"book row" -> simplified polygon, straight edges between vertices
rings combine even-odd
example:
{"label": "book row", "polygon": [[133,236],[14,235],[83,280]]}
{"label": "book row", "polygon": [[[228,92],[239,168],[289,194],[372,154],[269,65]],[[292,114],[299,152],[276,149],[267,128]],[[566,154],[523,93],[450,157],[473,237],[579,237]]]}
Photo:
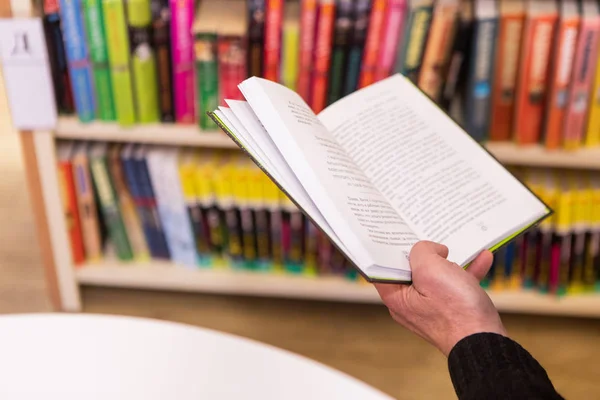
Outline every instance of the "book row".
{"label": "book row", "polygon": [[523,174],[524,180],[537,195],[553,208],[554,214],[539,225],[497,252],[494,258],[494,264],[484,283],[492,289],[500,289],[520,287],[533,288],[560,295],[568,293],[573,294],[596,290],[600,290],[600,174],[572,173],[558,173],[550,171],[529,170]]}
{"label": "book row", "polygon": [[339,251],[300,212],[262,171],[239,153],[212,153],[181,150],[175,148],[76,142],[60,142],[57,151],[59,180],[74,264],[95,263],[107,255],[125,262],[143,262],[151,258],[171,260],[179,265],[192,268],[228,266],[259,270],[282,270],[310,274],[339,274],[353,278],[357,275]]}

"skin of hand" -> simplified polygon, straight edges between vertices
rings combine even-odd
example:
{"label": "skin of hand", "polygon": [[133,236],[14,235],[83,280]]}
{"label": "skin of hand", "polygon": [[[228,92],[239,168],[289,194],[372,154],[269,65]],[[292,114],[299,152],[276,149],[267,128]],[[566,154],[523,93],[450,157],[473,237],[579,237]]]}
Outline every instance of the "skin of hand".
{"label": "skin of hand", "polygon": [[506,332],[496,309],[486,292],[481,288],[480,283],[490,269],[493,259],[491,252],[483,251],[466,270],[447,260],[448,248],[443,245],[422,240],[413,246],[409,258],[412,271],[412,285],[386,284],[374,284],[394,320],[432,344],[446,356],[460,340],[472,334],[486,332],[496,333],[506,336]]}

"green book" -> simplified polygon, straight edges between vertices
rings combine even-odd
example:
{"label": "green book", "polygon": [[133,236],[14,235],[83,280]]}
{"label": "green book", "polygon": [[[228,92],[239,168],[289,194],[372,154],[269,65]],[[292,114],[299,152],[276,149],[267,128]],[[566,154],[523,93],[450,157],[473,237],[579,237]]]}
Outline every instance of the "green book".
{"label": "green book", "polygon": [[109,237],[115,248],[118,258],[124,261],[132,260],[134,256],[122,217],[114,184],[110,175],[107,157],[107,143],[96,143],[90,150],[90,166],[92,178],[99,202],[101,214],[108,231]]}
{"label": "green book", "polygon": [[116,115],[113,100],[110,69],[109,62],[101,4],[100,0],[83,0],[82,4],[85,21],[85,27],[93,73],[97,106],[97,115],[99,119],[106,121],[112,121],[116,119]]}
{"label": "green book", "polygon": [[159,110],[157,74],[157,69],[154,51],[151,45],[151,26],[152,20],[149,0],[127,0],[127,14],[130,36],[130,44],[132,64],[134,94],[137,114],[139,122],[144,123],[149,123],[158,122],[160,118]]}
{"label": "green book", "polygon": [[195,53],[197,95],[197,109],[200,110],[198,117],[200,128],[206,130],[217,129],[216,125],[206,113],[206,111],[211,111],[217,108],[219,104],[219,78],[217,56],[217,35],[210,33],[197,33],[194,37],[195,43],[194,47]]}
{"label": "green book", "polygon": [[130,55],[128,35],[126,27],[126,21],[123,2],[122,0],[102,0],[102,4],[104,20],[107,21],[106,32],[106,36],[111,73],[113,92],[118,122],[122,125],[133,125],[136,121],[136,117],[133,93],[133,85],[130,70]]}

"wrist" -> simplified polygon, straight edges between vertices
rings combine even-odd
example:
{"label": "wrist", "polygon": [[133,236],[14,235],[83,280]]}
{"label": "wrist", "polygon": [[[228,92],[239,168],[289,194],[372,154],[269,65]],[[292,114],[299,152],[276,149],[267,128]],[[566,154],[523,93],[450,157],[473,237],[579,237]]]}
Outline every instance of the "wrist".
{"label": "wrist", "polygon": [[462,326],[447,335],[445,340],[440,349],[445,356],[448,357],[453,348],[462,340],[470,336],[483,333],[488,333],[495,334],[507,337],[507,333],[502,323],[497,324],[489,324],[468,326]]}

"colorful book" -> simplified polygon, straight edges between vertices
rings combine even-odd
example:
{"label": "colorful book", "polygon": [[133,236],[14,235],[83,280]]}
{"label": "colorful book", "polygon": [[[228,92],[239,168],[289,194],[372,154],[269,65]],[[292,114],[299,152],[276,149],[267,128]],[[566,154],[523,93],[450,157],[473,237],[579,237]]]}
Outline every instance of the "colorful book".
{"label": "colorful book", "polygon": [[237,169],[235,163],[235,157],[223,155],[217,162],[214,172],[213,182],[215,186],[216,204],[221,215],[222,223],[224,230],[224,236],[222,240],[223,252],[235,267],[243,267],[243,253],[242,230],[240,218],[240,211],[234,201],[234,190],[233,186],[236,179]]}
{"label": "colorful book", "polygon": [[406,28],[403,37],[402,44],[398,52],[395,67],[395,71],[403,74],[416,84],[418,77],[429,32],[433,9],[434,4],[434,0],[412,0],[409,4]]}
{"label": "colorful book", "polygon": [[254,211],[258,204],[257,194],[260,193],[260,186],[255,180],[253,174],[253,167],[250,160],[240,157],[235,162],[235,172],[233,188],[233,197],[234,203],[239,210],[240,216],[241,235],[242,243],[242,255],[245,267],[253,269],[257,267],[257,243],[256,236],[255,215]]}
{"label": "colorful book", "polygon": [[296,2],[288,2],[285,7],[283,26],[282,53],[281,78],[283,84],[292,90],[296,90],[296,85],[298,80],[299,66],[299,52],[300,32],[299,17],[300,13],[299,4]]}
{"label": "colorful book", "polygon": [[526,21],[523,33],[523,40],[521,50],[521,64],[519,69],[513,128],[513,135],[519,145],[525,145],[538,143],[541,135],[544,109],[546,103],[548,74],[549,70],[551,51],[557,18],[557,7],[556,3],[543,0],[527,0]]}
{"label": "colorful book", "polygon": [[432,20],[429,35],[427,40],[422,62],[421,71],[418,78],[418,85],[420,89],[436,102],[439,100],[440,93],[442,89],[442,85],[447,73],[447,68],[454,42],[454,38],[459,11],[460,4],[459,0],[439,0],[434,7]]}
{"label": "colorful book", "polygon": [[573,150],[582,146],[585,136],[588,108],[590,101],[592,85],[595,69],[595,64],[598,58],[598,45],[600,34],[600,10],[597,2],[593,0],[582,0],[580,4],[581,10],[581,20],[572,75],[570,84],[568,106],[564,118],[563,132],[564,146],[567,150]]}
{"label": "colorful book", "polygon": [[569,270],[569,284],[567,289],[569,293],[577,294],[583,291],[586,255],[585,244],[586,246],[587,233],[591,227],[592,202],[587,174],[577,174],[570,177],[573,190],[571,206],[572,208],[572,228],[573,236],[571,246],[571,256]]}
{"label": "colorful book", "polygon": [[492,91],[491,119],[489,137],[491,141],[509,141],[512,137],[512,130],[514,111],[514,105],[519,62],[521,39],[525,18],[525,0],[499,0],[499,15],[498,34],[495,58],[495,69]]}
{"label": "colorful book", "polygon": [[119,200],[116,193],[114,184],[110,174],[107,157],[108,153],[108,147],[106,143],[95,143],[90,149],[89,156],[91,172],[95,189],[98,195],[99,204],[103,219],[107,227],[110,240],[115,248],[118,258],[123,261],[130,261],[134,257],[120,209]]}
{"label": "colorful book", "polygon": [[128,34],[126,26],[126,20],[123,0],[102,0],[102,5],[104,21],[108,21],[106,32],[106,38],[111,75],[112,90],[115,108],[118,122],[125,127],[136,123],[136,116],[133,91],[133,83],[130,68],[130,51]]}
{"label": "colorful book", "polygon": [[159,111],[158,88],[158,81],[156,69],[156,61],[153,47],[152,46],[152,17],[150,7],[150,0],[128,0],[126,4],[129,32],[135,104],[137,117],[139,123],[154,123],[160,121]]}
{"label": "colorful book", "polygon": [[361,71],[359,81],[359,89],[368,86],[375,82],[375,76],[381,44],[384,39],[383,35],[385,27],[386,9],[388,6],[388,0],[373,0],[366,39],[361,66]]}
{"label": "colorful book", "polygon": [[101,0],[82,0],[82,5],[85,19],[86,37],[89,47],[90,59],[92,64],[98,119],[105,121],[112,121],[116,119],[116,113],[114,108],[111,79],[107,45],[105,35],[105,28],[103,18]]}
{"label": "colorful book", "polygon": [[310,87],[311,93],[309,104],[316,114],[325,108],[327,104],[327,94],[329,86],[329,71],[331,59],[331,49],[335,16],[335,4],[334,0],[320,0],[318,8],[318,16],[315,41],[315,45]]}
{"label": "colorful book", "polygon": [[384,25],[382,36],[382,41],[379,52],[377,65],[375,71],[375,81],[381,80],[389,76],[393,71],[394,65],[396,61],[399,44],[402,40],[402,35],[404,31],[407,14],[407,0],[389,0],[386,10]]}
{"label": "colorful book", "polygon": [[577,0],[563,0],[560,4],[559,17],[552,60],[549,82],[550,86],[544,124],[544,139],[546,148],[553,150],[557,149],[562,145],[563,137],[564,118],[568,102],[569,90],[569,84],[571,80],[575,55],[580,19]]}
{"label": "colorful book", "polygon": [[195,122],[195,100],[194,53],[192,35],[192,26],[194,18],[194,0],[170,0],[171,24],[171,39],[173,74],[173,85],[175,117],[178,123],[182,123],[191,124]]}
{"label": "colorful book", "polygon": [[246,20],[244,16],[244,2],[233,1],[231,2],[220,2],[222,7],[226,5],[222,14],[211,14],[209,18],[215,18],[218,22],[218,26],[217,30],[218,36],[217,42],[218,68],[220,95],[220,104],[225,106],[225,98],[235,100],[243,100],[243,96],[237,86],[247,78],[246,36]]}
{"label": "colorful book", "polygon": [[300,31],[299,58],[299,67],[296,90],[306,103],[310,102],[311,68],[313,60],[313,54],[315,43],[315,37],[317,18],[317,0],[301,0]]}
{"label": "colorful book", "polygon": [[560,179],[559,193],[556,206],[555,237],[553,241],[553,262],[551,267],[550,280],[550,292],[561,295],[566,293],[566,289],[569,281],[571,252],[573,212],[572,207],[573,196],[572,187],[568,177],[562,176]]}
{"label": "colorful book", "polygon": [[247,57],[248,75],[250,76],[263,76],[263,57],[264,47],[266,0],[247,0],[248,41]]}
{"label": "colorful book", "polygon": [[494,47],[496,39],[498,20],[498,11],[494,0],[475,0],[474,17],[475,15],[474,35],[472,45],[472,56],[470,62],[465,100],[465,124],[466,131],[478,142],[487,139],[489,130],[491,105],[491,89],[493,76],[494,58]]}
{"label": "colorful book", "polygon": [[173,76],[171,52],[171,34],[170,30],[171,18],[168,0],[150,0],[152,23],[151,31],[152,35],[152,44],[156,57],[157,82],[158,100],[160,119],[163,122],[175,122],[174,108],[173,87],[172,80]]}
{"label": "colorful book", "polygon": [[97,212],[97,208],[90,174],[89,165],[87,144],[83,142],[76,144],[72,158],[72,164],[74,184],[77,201],[86,260],[92,262],[99,261],[102,257],[102,243]]}
{"label": "colorful book", "polygon": [[332,44],[331,63],[327,105],[331,104],[343,96],[343,88],[346,77],[350,38],[352,25],[352,16],[354,5],[352,0],[337,0],[336,6],[333,39]]}
{"label": "colorful book", "polygon": [[284,0],[266,0],[265,29],[264,47],[263,76],[266,79],[279,82],[280,78],[281,50],[281,42],[284,7]]}
{"label": "colorful book", "polygon": [[597,61],[596,59],[595,71],[595,75],[589,107],[589,118],[587,124],[587,131],[585,141],[585,147],[596,147],[600,146],[600,52]]}
{"label": "colorful book", "polygon": [[[554,238],[554,230],[556,214],[554,214],[539,224],[540,233],[541,237],[539,251],[541,255],[541,259],[540,268],[537,280],[537,284],[541,291],[547,293],[550,289],[550,274],[552,262],[552,249]],[[557,209],[557,200],[558,194],[556,182],[556,178],[553,171],[545,170],[543,173],[541,198],[551,209]]]}
{"label": "colorful book", "polygon": [[350,43],[346,75],[343,93],[344,97],[358,89],[362,65],[363,53],[367,37],[369,24],[369,20],[371,8],[371,0],[357,0],[354,4],[353,18],[350,37]]}
{"label": "colorful book", "polygon": [[94,96],[94,87],[91,63],[89,57],[87,44],[85,38],[83,15],[80,2],[76,0],[60,0],[60,9],[62,28],[69,69],[70,81],[77,114],[81,122],[89,122],[95,119],[96,112],[96,106]]}
{"label": "colorful book", "polygon": [[74,142],[65,142],[59,144],[57,151],[58,171],[58,178],[61,197],[66,223],[67,231],[71,247],[71,255],[74,265],[81,265],[85,260],[85,252],[81,226],[79,210],[74,177],[72,161],[74,146]]}

